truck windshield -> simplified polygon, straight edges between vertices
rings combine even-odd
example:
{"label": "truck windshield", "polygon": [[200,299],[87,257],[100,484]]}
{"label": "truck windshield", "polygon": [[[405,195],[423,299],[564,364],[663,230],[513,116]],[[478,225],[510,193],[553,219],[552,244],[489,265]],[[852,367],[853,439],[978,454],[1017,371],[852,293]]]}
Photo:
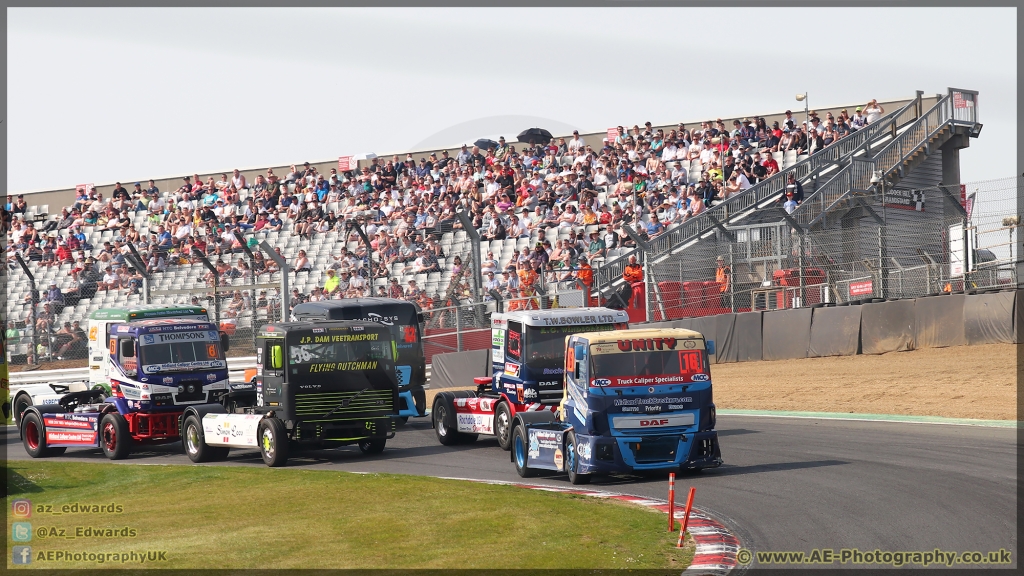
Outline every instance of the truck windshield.
{"label": "truck windshield", "polygon": [[[592,356],[593,367],[592,378],[609,380],[608,385],[637,385],[633,378],[639,376],[665,376],[664,383],[673,382],[688,382],[693,380],[693,376],[699,374],[707,374],[706,358],[703,350],[671,350],[667,351],[649,351],[622,353],[596,354]],[[646,384],[663,382],[642,382]]]}
{"label": "truck windshield", "polygon": [[287,358],[288,364],[287,373],[291,382],[300,385],[318,385],[337,390],[370,388],[379,389],[389,389],[395,385],[394,353],[393,344],[386,333],[370,333],[314,335],[298,334],[288,334]]}
{"label": "truck windshield", "polygon": [[565,337],[570,334],[610,330],[614,329],[612,324],[601,324],[597,325],[540,327],[531,326],[526,328],[527,332],[524,362],[533,370],[542,370],[546,368],[563,368],[565,360]]}
{"label": "truck windshield", "polygon": [[347,342],[301,343],[290,345],[288,351],[289,363],[294,366],[307,365],[314,365],[323,367],[333,366],[332,370],[371,370],[381,368],[393,360],[392,347],[390,340],[380,340],[378,341]]}
{"label": "truck windshield", "polygon": [[203,369],[221,369],[226,368],[226,362],[218,341],[205,340],[145,343],[145,334],[140,348],[141,362],[144,373],[170,372]]}

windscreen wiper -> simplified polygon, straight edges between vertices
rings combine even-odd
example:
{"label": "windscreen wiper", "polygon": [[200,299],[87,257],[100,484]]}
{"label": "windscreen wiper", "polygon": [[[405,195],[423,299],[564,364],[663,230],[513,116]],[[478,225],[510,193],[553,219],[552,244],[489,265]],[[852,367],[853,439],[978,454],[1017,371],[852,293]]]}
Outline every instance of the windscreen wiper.
{"label": "windscreen wiper", "polygon": [[350,398],[345,399],[326,414],[322,418],[326,418],[332,415],[337,411],[342,408],[347,408],[353,400],[366,391],[371,388],[368,387],[361,390],[354,395]]}

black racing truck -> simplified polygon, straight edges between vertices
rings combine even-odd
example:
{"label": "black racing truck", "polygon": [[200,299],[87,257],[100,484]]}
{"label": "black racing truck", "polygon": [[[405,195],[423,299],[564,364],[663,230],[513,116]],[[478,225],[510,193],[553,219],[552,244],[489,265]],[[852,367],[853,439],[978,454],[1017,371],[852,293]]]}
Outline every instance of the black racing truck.
{"label": "black racing truck", "polygon": [[350,321],[281,322],[264,325],[256,336],[256,405],[235,407],[230,412],[220,404],[189,406],[181,417],[181,438],[187,454],[194,463],[225,458],[230,448],[258,448],[266,464],[272,467],[285,465],[291,446],[331,447],[357,444],[363,453],[371,454],[383,452],[387,439],[394,437],[397,411],[398,383],[395,368],[396,346],[388,327],[372,322]]}

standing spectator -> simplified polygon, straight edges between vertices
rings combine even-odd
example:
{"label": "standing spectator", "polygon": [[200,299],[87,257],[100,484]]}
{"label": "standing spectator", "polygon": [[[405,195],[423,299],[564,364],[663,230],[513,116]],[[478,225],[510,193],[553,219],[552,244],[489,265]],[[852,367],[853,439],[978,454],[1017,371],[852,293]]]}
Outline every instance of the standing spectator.
{"label": "standing spectator", "polygon": [[864,108],[865,120],[867,124],[871,124],[879,120],[884,113],[884,109],[878,104],[876,99],[872,99]]}
{"label": "standing spectator", "polygon": [[716,261],[717,265],[716,270],[716,282],[718,286],[720,294],[720,304],[723,309],[729,307],[729,293],[731,278],[731,270],[729,266],[725,264],[725,260],[723,256],[718,256]]}
{"label": "standing spectator", "polygon": [[637,263],[637,259],[635,255],[630,255],[627,266],[625,268],[623,274],[623,278],[627,284],[632,284],[643,281],[644,274],[642,266]]}

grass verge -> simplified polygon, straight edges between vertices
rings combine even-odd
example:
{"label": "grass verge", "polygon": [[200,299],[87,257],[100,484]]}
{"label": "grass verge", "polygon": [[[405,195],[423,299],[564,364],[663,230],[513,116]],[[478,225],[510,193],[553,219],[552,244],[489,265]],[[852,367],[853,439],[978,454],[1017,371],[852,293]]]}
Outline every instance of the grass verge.
{"label": "grass verge", "polygon": [[[31,521],[34,533],[42,527],[52,527],[71,535],[77,526],[136,530],[135,537],[61,539],[32,537],[32,556],[48,551],[95,552],[165,551],[167,561],[148,563],[143,567],[178,568],[222,568],[501,569],[660,569],[677,574],[692,561],[693,546],[675,549],[675,535],[665,532],[665,515],[616,501],[497,485],[388,474],[355,474],[335,471],[207,466],[113,465],[107,463],[7,462],[8,491],[4,504],[12,511],[13,500],[29,499],[35,508],[30,519],[8,517],[8,536],[15,520]],[[41,512],[39,505],[60,509],[61,505],[122,505],[123,513],[53,515]],[[32,568],[108,568],[95,562],[57,562],[33,559]],[[137,563],[111,565],[139,568]]]}

